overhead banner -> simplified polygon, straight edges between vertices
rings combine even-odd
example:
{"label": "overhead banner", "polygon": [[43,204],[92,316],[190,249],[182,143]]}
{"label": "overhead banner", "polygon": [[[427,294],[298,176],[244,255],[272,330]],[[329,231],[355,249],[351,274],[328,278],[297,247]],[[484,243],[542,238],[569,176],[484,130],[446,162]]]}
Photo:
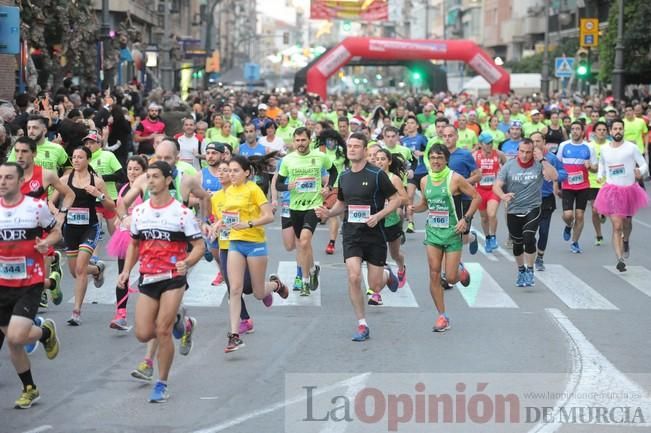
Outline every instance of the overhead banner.
{"label": "overhead banner", "polygon": [[387,21],[389,16],[389,0],[311,0],[310,15],[310,19],[330,20],[337,19],[346,20],[369,21]]}

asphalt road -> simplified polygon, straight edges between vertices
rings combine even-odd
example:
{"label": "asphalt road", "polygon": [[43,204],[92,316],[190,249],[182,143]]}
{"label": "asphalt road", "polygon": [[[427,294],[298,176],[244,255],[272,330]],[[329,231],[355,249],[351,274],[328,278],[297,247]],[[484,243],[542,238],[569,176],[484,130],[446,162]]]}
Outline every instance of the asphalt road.
{"label": "asphalt road", "polygon": [[[131,332],[121,333],[108,328],[114,309],[115,262],[110,262],[104,287],[96,290],[91,283],[82,315],[83,325],[75,329],[65,325],[72,308],[71,276],[64,277],[65,302],[43,313],[57,322],[62,348],[56,360],[48,361],[41,349],[31,356],[34,377],[42,397],[29,411],[12,409],[21,387],[4,346],[0,354],[0,432],[276,432],[439,431],[642,432],[651,429],[650,337],[651,333],[651,263],[648,255],[651,238],[651,209],[646,209],[636,217],[627,274],[612,272],[615,262],[609,239],[610,225],[604,226],[605,245],[593,246],[593,227],[587,222],[583,237],[584,254],[572,254],[561,236],[560,212],[556,211],[546,260],[548,271],[538,273],[535,288],[515,288],[515,266],[509,252],[463,254],[474,281],[469,288],[458,287],[445,293],[452,329],[443,335],[431,332],[436,316],[428,288],[422,231],[409,236],[404,248],[408,265],[408,286],[394,294],[383,292],[386,305],[367,309],[372,339],[360,344],[349,340],[356,326],[349,300],[339,241],[334,257],[323,254],[328,232],[321,225],[315,238],[316,256],[322,267],[321,288],[305,299],[293,292],[285,303],[277,297],[271,310],[247,297],[256,332],[244,337],[247,346],[232,354],[224,354],[228,316],[224,286],[210,287],[216,264],[202,262],[192,271],[186,303],[198,322],[193,351],[188,357],[176,356],[169,382],[170,402],[157,405],[146,402],[151,386],[132,379],[129,373],[141,361],[145,348]],[[277,222],[267,230],[270,250],[269,270],[288,280],[295,269],[294,254],[283,251]],[[456,405],[453,417],[443,426],[443,414],[437,421],[418,412],[416,395],[451,395]],[[520,393],[520,421],[499,424],[497,396],[520,391],[552,391],[538,402]],[[600,422],[567,417],[559,422],[559,407],[605,408]],[[466,404],[479,395],[490,397],[493,416],[479,422],[477,405]],[[557,409],[556,414],[543,423],[542,411],[545,406]],[[388,397],[372,397],[359,391],[372,388]],[[129,299],[129,319],[132,323],[135,299]],[[497,238],[503,241],[506,233],[502,219]],[[629,407],[628,418],[614,408]]]}

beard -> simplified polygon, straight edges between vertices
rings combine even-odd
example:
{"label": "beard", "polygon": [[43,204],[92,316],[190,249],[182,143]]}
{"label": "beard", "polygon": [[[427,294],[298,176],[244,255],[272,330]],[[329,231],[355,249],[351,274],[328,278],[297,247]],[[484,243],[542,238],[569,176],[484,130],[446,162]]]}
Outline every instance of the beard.
{"label": "beard", "polygon": [[36,142],[38,143],[44,138],[45,134],[45,132],[43,132],[39,134],[29,138],[33,139]]}
{"label": "beard", "polygon": [[613,135],[612,139],[613,138],[615,142],[620,142],[624,139],[623,134],[619,133],[614,135]]}
{"label": "beard", "polygon": [[151,114],[149,115],[148,116],[151,121],[155,121],[158,120],[159,116],[158,115],[154,115],[152,116]]}

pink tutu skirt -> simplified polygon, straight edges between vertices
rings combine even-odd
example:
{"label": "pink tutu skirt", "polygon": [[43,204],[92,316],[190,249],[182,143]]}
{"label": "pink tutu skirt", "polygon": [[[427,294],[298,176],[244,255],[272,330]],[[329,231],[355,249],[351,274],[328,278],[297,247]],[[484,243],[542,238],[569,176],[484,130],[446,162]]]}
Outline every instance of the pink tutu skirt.
{"label": "pink tutu skirt", "polygon": [[129,230],[122,229],[121,227],[117,227],[115,231],[107,244],[106,249],[108,255],[118,258],[125,259],[128,246],[131,240],[131,236]]}
{"label": "pink tutu skirt", "polygon": [[635,183],[628,186],[619,186],[607,184],[601,187],[594,203],[594,207],[601,214],[608,216],[615,215],[613,216],[628,217],[633,216],[642,208],[648,206],[649,199],[646,193],[639,184]]}

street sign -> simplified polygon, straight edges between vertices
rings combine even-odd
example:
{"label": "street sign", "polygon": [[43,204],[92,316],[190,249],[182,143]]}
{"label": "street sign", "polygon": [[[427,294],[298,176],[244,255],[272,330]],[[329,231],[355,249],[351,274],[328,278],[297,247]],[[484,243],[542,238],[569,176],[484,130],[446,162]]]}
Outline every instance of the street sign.
{"label": "street sign", "polygon": [[585,48],[596,47],[598,46],[599,28],[599,20],[595,18],[582,18],[580,21],[580,38],[579,42],[580,46]]}
{"label": "street sign", "polygon": [[20,13],[18,7],[8,6],[0,6],[0,54],[10,54],[12,55],[20,53]]}
{"label": "street sign", "polygon": [[569,78],[572,76],[574,69],[574,58],[561,57],[557,57],[555,60],[555,76],[558,78]]}
{"label": "street sign", "polygon": [[250,82],[254,81],[258,81],[260,78],[260,65],[255,63],[246,63],[244,66],[244,76],[245,80]]}

